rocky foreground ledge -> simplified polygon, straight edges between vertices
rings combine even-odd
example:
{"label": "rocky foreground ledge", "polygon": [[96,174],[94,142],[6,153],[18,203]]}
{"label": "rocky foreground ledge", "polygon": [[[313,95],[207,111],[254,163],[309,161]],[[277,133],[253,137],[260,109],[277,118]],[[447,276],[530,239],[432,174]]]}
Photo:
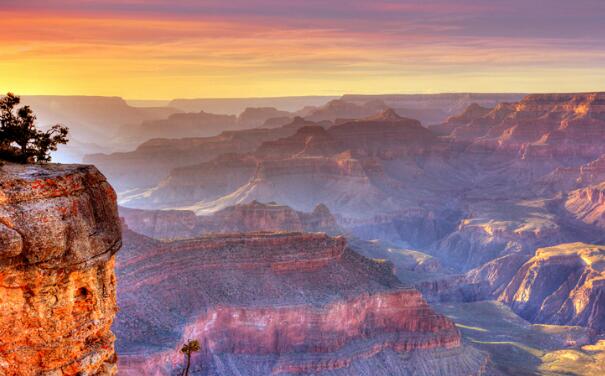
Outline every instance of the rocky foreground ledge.
{"label": "rocky foreground ledge", "polygon": [[116,280],[114,272],[114,255],[121,246],[121,231],[114,191],[97,169],[91,166],[69,165],[26,165],[4,164],[0,168],[0,375],[49,375],[56,376],[79,375],[113,375],[117,373],[117,361],[114,349],[114,336],[110,329],[116,310]]}

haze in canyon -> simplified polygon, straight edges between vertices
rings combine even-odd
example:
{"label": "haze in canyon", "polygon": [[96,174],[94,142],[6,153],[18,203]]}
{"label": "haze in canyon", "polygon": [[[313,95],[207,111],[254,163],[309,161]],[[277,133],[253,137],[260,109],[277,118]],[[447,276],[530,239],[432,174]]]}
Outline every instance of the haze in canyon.
{"label": "haze in canyon", "polygon": [[[57,123],[69,127],[68,144],[48,147],[52,161],[46,164],[39,154],[0,161],[0,376],[183,376],[263,376],[270,375],[375,376],[605,375],[605,38],[605,7],[600,1],[512,1],[504,5],[486,1],[348,1],[344,3],[252,1],[54,1],[23,4],[0,4],[6,31],[1,35],[0,89],[20,95],[18,107],[1,106],[0,157],[28,153],[45,144],[44,132]],[[29,139],[25,144],[15,134],[16,124]],[[30,106],[37,119],[28,118],[21,106]]]}

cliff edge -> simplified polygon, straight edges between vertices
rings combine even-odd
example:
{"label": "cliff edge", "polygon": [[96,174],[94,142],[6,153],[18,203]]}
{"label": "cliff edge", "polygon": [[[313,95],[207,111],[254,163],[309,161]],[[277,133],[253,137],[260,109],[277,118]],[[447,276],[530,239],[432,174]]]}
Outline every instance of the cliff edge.
{"label": "cliff edge", "polygon": [[0,167],[0,312],[0,375],[48,375],[57,376],[80,375],[115,375],[117,371],[117,360],[114,349],[114,336],[110,330],[116,310],[116,280],[114,270],[114,255],[121,246],[121,229],[117,209],[115,192],[100,172],[92,166],[70,165],[25,165],[5,164]]}

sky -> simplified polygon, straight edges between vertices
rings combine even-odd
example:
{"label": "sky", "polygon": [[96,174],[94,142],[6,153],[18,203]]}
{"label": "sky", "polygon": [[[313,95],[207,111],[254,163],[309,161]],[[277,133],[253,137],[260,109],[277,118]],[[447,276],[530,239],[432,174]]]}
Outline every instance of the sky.
{"label": "sky", "polygon": [[63,0],[0,0],[0,90],[26,94],[86,95],[113,95],[133,99],[159,99],[209,97],[247,97],[303,95],[338,95],[347,93],[524,92],[605,91],[605,0],[427,0],[423,1],[349,0]]}

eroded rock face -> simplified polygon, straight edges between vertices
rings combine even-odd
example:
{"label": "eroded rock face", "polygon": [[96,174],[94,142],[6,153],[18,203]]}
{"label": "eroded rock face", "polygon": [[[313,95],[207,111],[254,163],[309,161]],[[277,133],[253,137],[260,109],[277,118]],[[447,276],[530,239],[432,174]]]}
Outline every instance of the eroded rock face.
{"label": "eroded rock face", "polygon": [[533,322],[566,325],[576,325],[589,327],[600,333],[605,332],[605,247],[580,243],[570,243],[536,250],[535,256],[525,263],[517,272],[512,280],[500,295],[499,299],[508,305],[523,318]]}
{"label": "eroded rock face", "polygon": [[114,191],[101,174],[92,166],[60,165],[35,166],[6,164],[0,167],[0,311],[0,375],[112,375],[116,373],[116,356],[114,350],[114,336],[110,329],[116,311],[114,261],[114,255],[121,246],[121,231]]}
{"label": "eroded rock face", "polygon": [[528,95],[519,102],[500,104],[482,117],[470,117],[465,124],[452,124],[451,136],[458,140],[468,140],[479,146],[515,152],[523,159],[562,158],[595,158],[604,153],[603,144],[594,140],[602,140],[605,135],[605,93],[585,93],[581,94],[540,94]]}
{"label": "eroded rock face", "polygon": [[265,231],[285,231],[326,232],[334,234],[341,231],[338,226],[334,217],[325,205],[320,204],[311,212],[298,212],[287,206],[274,203],[262,203],[254,201],[248,204],[240,204],[226,208],[210,215],[196,216],[193,211],[183,210],[147,210],[120,208],[120,214],[129,228],[136,232],[156,239],[171,240],[197,237],[211,233],[239,233]]}
{"label": "eroded rock face", "polygon": [[[359,370],[386,357],[390,359],[373,375],[389,375],[409,365],[391,354],[421,354],[430,359],[463,348],[456,328],[450,320],[432,311],[417,290],[403,287],[394,276],[391,264],[374,262],[349,250],[343,238],[332,238],[323,234],[287,233],[264,233],[209,236],[197,239],[167,243],[156,242],[127,230],[125,234],[125,256],[118,260],[118,274],[121,281],[119,295],[121,310],[116,323],[121,372],[127,375],[144,374],[170,375],[178,373],[183,363],[177,347],[189,338],[199,339],[203,350],[194,357],[193,374],[200,375],[332,374],[365,375]],[[449,366],[460,367],[462,374],[483,374],[487,360],[480,355],[467,363],[460,357],[451,357]],[[395,374],[413,374],[409,369]]]}
{"label": "eroded rock face", "polygon": [[152,208],[181,207],[193,204],[201,200],[213,200],[232,192],[250,180],[257,168],[257,162],[252,158],[243,155],[228,153],[206,162],[173,169],[171,173],[154,188],[142,195],[135,195],[131,197],[123,198],[121,203],[130,206],[143,208],[154,207]]}
{"label": "eroded rock face", "polygon": [[605,229],[605,183],[601,183],[601,184],[573,191],[568,196],[564,206],[568,213],[569,213],[576,219],[600,229]]}
{"label": "eroded rock face", "polygon": [[295,124],[289,124],[279,128],[269,129],[254,129],[231,131],[226,131],[216,136],[208,137],[194,137],[178,139],[152,139],[143,143],[134,151],[123,153],[114,153],[109,155],[101,154],[88,155],[83,159],[87,163],[92,163],[96,166],[107,176],[118,191],[126,190],[134,188],[149,188],[154,186],[170,174],[174,168],[190,166],[210,161],[223,154],[236,152],[241,153],[252,152],[265,141],[294,134],[299,126]]}

